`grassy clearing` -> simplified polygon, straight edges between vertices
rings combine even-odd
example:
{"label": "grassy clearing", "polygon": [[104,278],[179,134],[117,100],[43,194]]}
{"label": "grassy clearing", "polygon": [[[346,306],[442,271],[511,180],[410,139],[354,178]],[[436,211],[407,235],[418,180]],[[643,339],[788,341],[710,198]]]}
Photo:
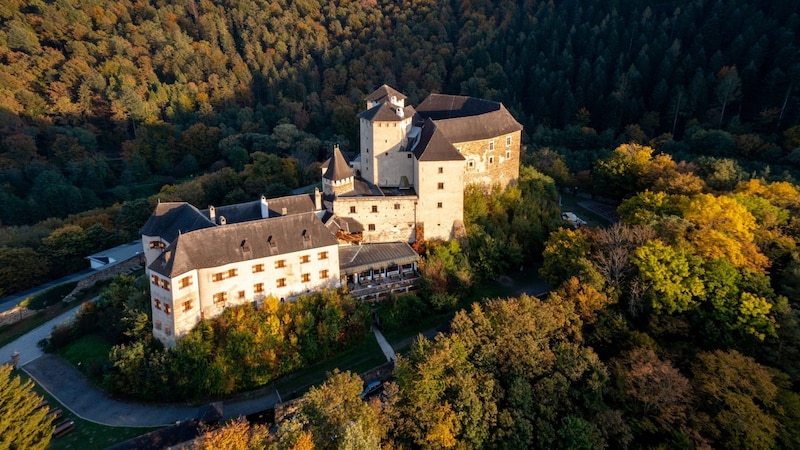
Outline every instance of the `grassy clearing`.
{"label": "grassy clearing", "polygon": [[321,383],[327,378],[327,374],[337,368],[341,371],[348,370],[355,373],[361,373],[381,365],[387,362],[373,334],[369,333],[360,345],[349,349],[334,357],[319,362],[305,368],[300,372],[281,378],[275,382],[275,386],[282,395],[283,401],[304,394],[312,386]]}
{"label": "grassy clearing", "polygon": [[112,345],[101,333],[93,333],[79,338],[70,344],[63,348],[58,350],[57,354],[70,363],[90,379],[93,383],[98,384],[101,382],[102,368],[109,360],[109,355]]}
{"label": "grassy clearing", "polygon": [[71,282],[59,285],[33,296],[26,298],[18,304],[21,306],[33,310],[41,310],[61,302],[76,286],[78,282]]}
{"label": "grassy clearing", "polygon": [[[48,401],[50,410],[62,409],[64,415],[55,421],[54,425],[72,419],[75,423],[75,429],[64,437],[51,439],[49,450],[65,450],[69,449],[84,450],[99,450],[157,429],[158,428],[132,428],[110,427],[81,419],[72,413],[53,397],[36,384],[34,384],[34,390]],[[24,381],[31,378],[21,371],[16,371]]]}

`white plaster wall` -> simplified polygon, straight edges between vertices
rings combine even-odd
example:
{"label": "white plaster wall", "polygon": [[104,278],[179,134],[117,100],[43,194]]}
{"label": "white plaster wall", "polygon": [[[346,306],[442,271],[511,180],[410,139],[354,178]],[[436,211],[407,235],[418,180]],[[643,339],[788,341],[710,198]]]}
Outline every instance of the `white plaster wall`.
{"label": "white plaster wall", "polygon": [[[452,239],[453,224],[457,220],[463,222],[464,160],[460,161],[417,161],[418,180],[416,186],[419,197],[417,212],[417,220],[424,225],[424,236],[425,240],[438,239]],[[439,189],[439,183],[443,183],[443,189]]]}

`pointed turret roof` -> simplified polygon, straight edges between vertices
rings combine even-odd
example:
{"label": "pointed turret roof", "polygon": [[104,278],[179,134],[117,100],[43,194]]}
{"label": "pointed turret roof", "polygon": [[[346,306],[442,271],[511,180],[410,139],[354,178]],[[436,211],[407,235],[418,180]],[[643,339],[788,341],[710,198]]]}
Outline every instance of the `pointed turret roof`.
{"label": "pointed turret roof", "polygon": [[394,96],[398,100],[404,100],[407,98],[404,94],[385,84],[383,85],[367,96],[365,100],[371,102],[384,102],[388,101]]}
{"label": "pointed turret roof", "polygon": [[337,145],[333,150],[333,155],[329,161],[328,168],[323,177],[323,178],[334,181],[343,180],[349,178],[353,178],[354,174],[350,168],[348,163]]}

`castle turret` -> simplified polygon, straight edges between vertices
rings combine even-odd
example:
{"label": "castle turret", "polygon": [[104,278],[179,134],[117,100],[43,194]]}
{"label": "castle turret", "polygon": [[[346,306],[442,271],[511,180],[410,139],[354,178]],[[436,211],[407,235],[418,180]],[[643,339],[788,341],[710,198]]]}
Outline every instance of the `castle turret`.
{"label": "castle turret", "polygon": [[333,154],[328,163],[328,166],[322,178],[323,184],[323,192],[327,195],[333,194],[337,196],[350,191],[354,189],[354,175],[338,146],[334,146]]}

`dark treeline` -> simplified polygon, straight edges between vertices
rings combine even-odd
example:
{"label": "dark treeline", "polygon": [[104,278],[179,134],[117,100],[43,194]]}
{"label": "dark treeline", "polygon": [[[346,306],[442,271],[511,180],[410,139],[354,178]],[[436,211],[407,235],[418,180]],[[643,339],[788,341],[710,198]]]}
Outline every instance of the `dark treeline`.
{"label": "dark treeline", "polygon": [[0,206],[0,260],[28,261],[26,275],[1,273],[0,291],[14,292],[82,264],[84,255],[135,237],[155,199],[189,201],[199,207],[283,194],[319,179],[318,165],[335,142],[347,150],[357,150],[357,114],[365,95],[385,82],[408,94],[413,105],[432,92],[458,93],[502,101],[524,125],[529,151],[548,147],[565,157],[576,186],[593,186],[583,173],[622,142],[646,143],[681,160],[694,160],[697,154],[738,159],[746,172],[795,182],[800,166],[800,54],[796,32],[800,25],[795,2],[717,1],[670,2],[634,1],[487,2],[381,1],[340,2],[235,0],[231,1],[56,1],[10,0],[0,4]]}
{"label": "dark treeline", "polygon": [[[28,223],[134,197],[159,186],[144,184],[154,175],[179,177],[225,165],[240,169],[254,150],[295,157],[302,167],[322,159],[332,141],[354,148],[357,130],[355,117],[365,94],[385,82],[408,94],[413,105],[432,92],[460,93],[503,101],[523,123],[535,142],[552,143],[547,128],[588,127],[608,133],[590,145],[612,149],[626,126],[630,138],[651,138],[667,133],[681,137],[689,126],[724,127],[734,133],[759,132],[764,145],[746,147],[755,152],[797,145],[784,143],[780,133],[797,122],[800,61],[796,31],[800,26],[795,2],[712,1],[674,2],[633,1],[563,2],[526,1],[400,2],[381,1],[338,2],[237,0],[225,2],[195,1],[45,2],[18,0],[0,6],[0,111],[2,115],[0,165],[3,169],[3,224]],[[43,185],[75,186],[61,194],[68,200],[57,206],[38,202]],[[558,136],[556,144],[572,147],[569,136]]]}

